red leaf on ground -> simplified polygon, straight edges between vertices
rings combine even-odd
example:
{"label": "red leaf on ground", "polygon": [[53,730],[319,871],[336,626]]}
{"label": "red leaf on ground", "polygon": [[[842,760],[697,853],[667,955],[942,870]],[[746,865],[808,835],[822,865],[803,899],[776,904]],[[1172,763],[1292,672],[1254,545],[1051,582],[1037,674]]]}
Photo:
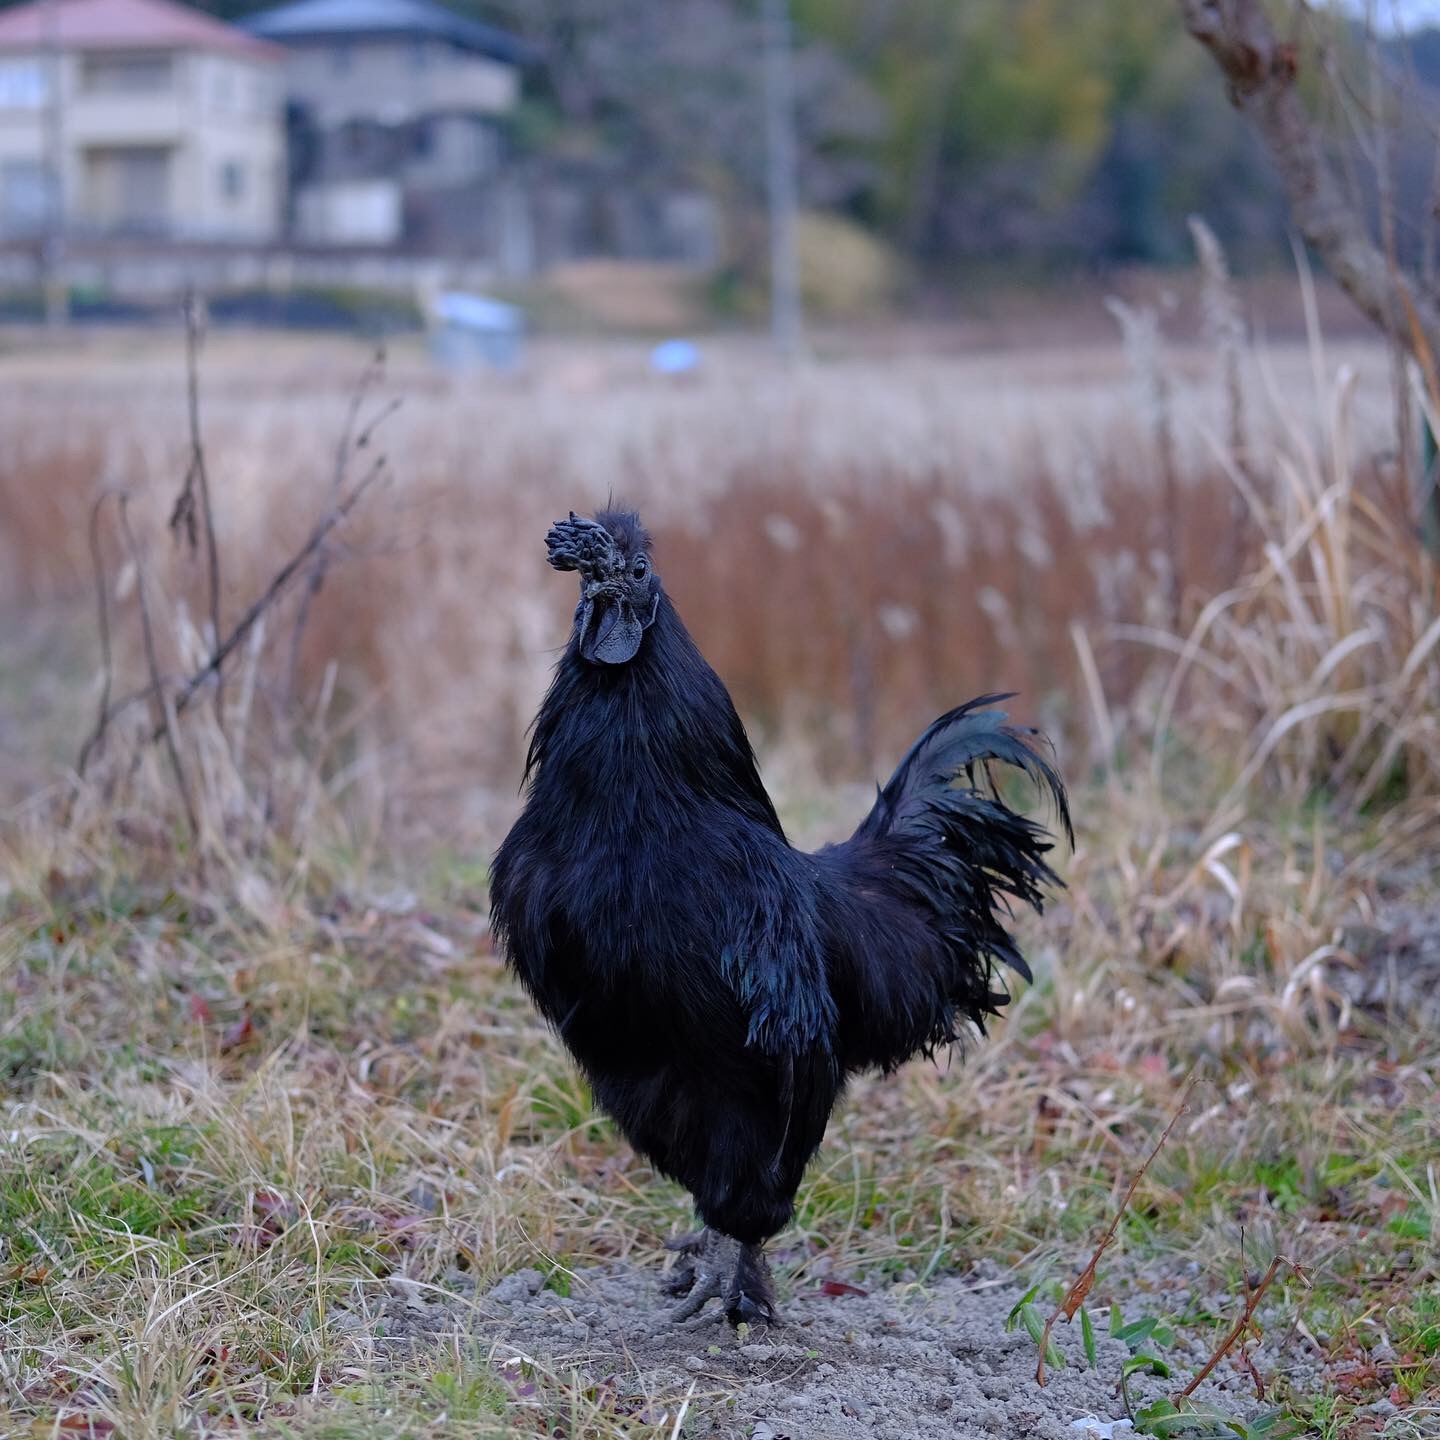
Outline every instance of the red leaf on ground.
{"label": "red leaf on ground", "polygon": [[1410,1207],[1410,1200],[1406,1195],[1394,1192],[1390,1192],[1384,1195],[1378,1206],[1381,1223],[1387,1223],[1401,1215],[1407,1213]]}
{"label": "red leaf on ground", "polygon": [[189,1011],[192,1018],[200,1023],[208,1023],[213,1018],[210,1006],[203,996],[191,994],[188,1000]]}
{"label": "red leaf on ground", "polygon": [[1164,1080],[1169,1078],[1169,1065],[1164,1055],[1157,1053],[1150,1053],[1143,1056],[1140,1060],[1137,1067],[1142,1077],[1151,1080]]}
{"label": "red leaf on ground", "polygon": [[226,1029],[220,1043],[220,1049],[222,1053],[238,1049],[254,1040],[256,1033],[251,1012],[247,1009],[241,1018]]}
{"label": "red leaf on ground", "polygon": [[844,1297],[849,1296],[864,1297],[869,1293],[864,1289],[845,1282],[831,1279],[823,1282],[821,1288],[821,1295],[833,1297]]}
{"label": "red leaf on ground", "polygon": [[89,1437],[107,1437],[113,1435],[117,1429],[113,1421],[103,1417],[71,1412],[57,1418],[53,1425],[55,1429],[66,1434],[77,1434]]}
{"label": "red leaf on ground", "polygon": [[251,1206],[259,1225],[242,1226],[237,1234],[237,1240],[240,1244],[261,1248],[268,1246],[296,1217],[296,1207],[278,1193],[270,1190],[255,1191],[251,1198]]}
{"label": "red leaf on ground", "polygon": [[293,1215],[293,1208],[288,1200],[274,1191],[262,1190],[253,1193],[252,1202],[257,1213],[267,1222],[274,1219],[287,1220]]}
{"label": "red leaf on ground", "polygon": [[422,1220],[417,1216],[393,1216],[384,1218],[384,1227],[389,1233],[389,1243],[396,1247],[408,1249],[413,1247],[421,1232]]}

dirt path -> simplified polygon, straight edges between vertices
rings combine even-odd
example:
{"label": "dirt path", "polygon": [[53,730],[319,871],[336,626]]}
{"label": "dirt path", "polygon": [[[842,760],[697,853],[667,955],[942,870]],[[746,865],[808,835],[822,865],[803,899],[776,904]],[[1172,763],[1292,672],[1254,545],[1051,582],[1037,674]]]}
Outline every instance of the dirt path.
{"label": "dirt path", "polygon": [[[686,1326],[670,1326],[654,1275],[620,1264],[577,1273],[568,1298],[545,1288],[539,1270],[520,1271],[478,1296],[438,1297],[402,1283],[386,1317],[391,1343],[424,1345],[458,1332],[488,1343],[493,1363],[521,1394],[530,1365],[562,1378],[574,1371],[587,1387],[612,1388],[618,1402],[655,1421],[690,1394],[684,1436],[745,1436],[753,1440],[920,1440],[990,1440],[997,1436],[1084,1440],[1087,1428],[1075,1423],[1095,1416],[1099,1435],[1126,1412],[1115,1390],[1127,1347],[1098,1335],[1098,1367],[1086,1365],[1077,1328],[1058,1327],[1057,1339],[1068,1363],[1041,1389],[1035,1382],[1036,1349],[1024,1333],[1005,1333],[1004,1323],[1019,1294],[996,1277],[944,1278],[925,1288],[902,1286],[861,1294],[800,1293],[783,1302],[783,1326],[738,1336],[720,1321],[716,1307]],[[1224,1365],[1198,1396],[1248,1416],[1258,1407],[1238,1373]],[[1136,1376],[1132,1394],[1149,1399],[1177,1388],[1180,1382]]]}

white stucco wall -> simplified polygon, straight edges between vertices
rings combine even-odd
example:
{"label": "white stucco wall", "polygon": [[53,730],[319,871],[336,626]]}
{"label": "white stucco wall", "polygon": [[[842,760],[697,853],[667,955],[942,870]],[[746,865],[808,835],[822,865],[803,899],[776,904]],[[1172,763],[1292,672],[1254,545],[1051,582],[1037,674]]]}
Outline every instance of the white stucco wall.
{"label": "white stucco wall", "polygon": [[[112,221],[113,179],[98,184],[97,177],[110,163],[124,170],[119,152],[142,150],[168,157],[163,214],[155,216],[155,229],[182,238],[255,241],[278,237],[282,225],[285,177],[283,66],[236,55],[191,51],[170,53],[170,80],[163,89],[146,93],[106,92],[87,84],[85,55],[65,52],[59,58],[59,145],[66,225],[77,228],[102,228]],[[50,162],[52,60],[48,55],[0,55],[0,181],[8,162]],[[34,104],[24,76],[40,76],[41,102]]]}

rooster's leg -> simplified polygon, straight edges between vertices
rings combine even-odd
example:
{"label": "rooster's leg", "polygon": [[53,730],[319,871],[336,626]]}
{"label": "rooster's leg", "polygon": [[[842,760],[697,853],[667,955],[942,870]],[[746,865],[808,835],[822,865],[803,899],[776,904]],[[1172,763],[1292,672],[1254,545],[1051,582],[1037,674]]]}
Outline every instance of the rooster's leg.
{"label": "rooster's leg", "polygon": [[745,1245],[735,1239],[713,1232],[706,1232],[706,1239],[695,1259],[687,1298],[672,1312],[672,1322],[686,1321],[698,1314],[711,1299],[723,1300],[726,1315],[732,1325],[775,1322],[775,1313],[767,1263],[759,1245]]}

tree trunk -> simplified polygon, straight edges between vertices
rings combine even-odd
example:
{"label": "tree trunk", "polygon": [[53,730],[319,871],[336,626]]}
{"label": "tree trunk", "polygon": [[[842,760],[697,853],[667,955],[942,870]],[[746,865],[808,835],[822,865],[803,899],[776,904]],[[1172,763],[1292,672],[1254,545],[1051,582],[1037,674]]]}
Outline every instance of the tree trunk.
{"label": "tree trunk", "polygon": [[1231,100],[1254,126],[1279,172],[1295,225],[1358,307],[1418,360],[1433,391],[1436,387],[1436,355],[1440,353],[1440,310],[1418,282],[1390,263],[1370,233],[1361,208],[1347,192],[1295,87],[1300,59],[1295,45],[1279,40],[1260,0],[1177,0],[1186,28],[1210,53],[1229,83]]}

